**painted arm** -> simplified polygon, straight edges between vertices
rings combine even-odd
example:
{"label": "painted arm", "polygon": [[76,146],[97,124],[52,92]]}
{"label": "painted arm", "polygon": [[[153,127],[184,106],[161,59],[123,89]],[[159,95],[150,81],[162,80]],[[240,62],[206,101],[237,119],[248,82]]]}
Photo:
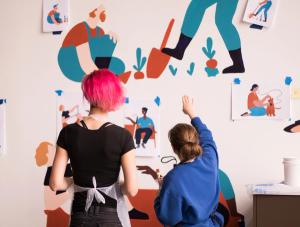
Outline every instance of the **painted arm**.
{"label": "painted arm", "polygon": [[55,191],[62,190],[67,190],[73,183],[73,179],[71,178],[65,178],[64,176],[69,157],[68,156],[67,151],[59,146],[57,146],[57,148],[53,164],[52,171],[51,173],[49,187],[50,185],[51,190]]}
{"label": "painted arm", "polygon": [[53,22],[57,25],[61,24],[60,23],[56,21],[55,17],[53,16],[55,15],[52,15],[50,16]]}
{"label": "painted arm", "polygon": [[261,2],[260,1],[259,5],[263,5],[267,3],[268,0],[265,0]]}
{"label": "painted arm", "polygon": [[75,111],[78,107],[78,105],[75,105],[74,107],[69,110],[69,112],[71,112]]}
{"label": "painted arm", "polygon": [[133,118],[127,117],[125,118],[130,121],[132,124],[136,125],[138,123],[132,119]]}
{"label": "painted arm", "polygon": [[268,104],[264,102],[269,98],[271,97],[268,95],[266,96],[261,100],[255,101],[253,102],[255,106],[259,107],[267,105]]}
{"label": "painted arm", "polygon": [[134,149],[130,151],[121,156],[121,163],[124,176],[124,183],[121,184],[121,189],[124,195],[127,195],[132,197],[136,195],[138,191],[137,179],[136,172],[135,154],[135,150]]}
{"label": "painted arm", "polygon": [[85,74],[89,74],[94,71],[99,69],[98,68],[92,59],[90,51],[89,42],[82,44],[76,47],[76,49],[78,56],[79,62],[81,67],[85,73]]}

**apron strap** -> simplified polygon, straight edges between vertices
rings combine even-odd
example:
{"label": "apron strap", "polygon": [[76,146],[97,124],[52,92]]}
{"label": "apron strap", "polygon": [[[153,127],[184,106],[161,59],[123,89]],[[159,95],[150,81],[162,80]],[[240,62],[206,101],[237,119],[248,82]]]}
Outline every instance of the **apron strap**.
{"label": "apron strap", "polygon": [[88,39],[90,39],[92,37],[91,34],[91,30],[88,24],[86,24],[88,23],[84,21],[83,23],[85,24],[87,31],[88,35]]}
{"label": "apron strap", "polygon": [[80,122],[84,128],[88,129],[88,128],[84,121],[82,119]]}
{"label": "apron strap", "polygon": [[96,36],[99,37],[100,37],[100,27],[97,26],[96,29]]}

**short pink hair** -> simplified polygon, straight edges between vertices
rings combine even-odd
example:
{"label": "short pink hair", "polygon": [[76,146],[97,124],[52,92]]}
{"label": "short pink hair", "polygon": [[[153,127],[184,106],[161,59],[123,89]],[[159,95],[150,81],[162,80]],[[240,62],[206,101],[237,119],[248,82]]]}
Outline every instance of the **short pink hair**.
{"label": "short pink hair", "polygon": [[82,87],[83,95],[92,106],[100,108],[103,111],[107,112],[116,110],[120,106],[124,103],[125,98],[124,97],[124,92],[121,83],[120,79],[113,73],[107,69],[100,69],[102,70],[97,70],[88,75],[85,76],[82,82]]}

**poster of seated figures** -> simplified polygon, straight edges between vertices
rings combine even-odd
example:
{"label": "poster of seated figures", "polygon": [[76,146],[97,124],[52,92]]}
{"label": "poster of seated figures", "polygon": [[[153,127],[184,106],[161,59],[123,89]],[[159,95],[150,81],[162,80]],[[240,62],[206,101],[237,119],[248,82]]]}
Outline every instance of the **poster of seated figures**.
{"label": "poster of seated figures", "polygon": [[235,120],[250,119],[255,120],[260,119],[273,120],[271,119],[282,120],[286,120],[290,119],[291,115],[290,94],[290,86],[284,80],[278,79],[280,80],[270,80],[266,82],[258,81],[247,81],[243,80],[238,83],[233,83],[232,88],[232,119]]}
{"label": "poster of seated figures", "polygon": [[124,110],[123,110],[125,122],[124,123],[124,127],[132,134],[136,148],[136,156],[144,156],[148,157],[159,156],[160,134],[160,107],[159,103],[157,99],[149,100],[136,100],[129,98],[124,106]]}

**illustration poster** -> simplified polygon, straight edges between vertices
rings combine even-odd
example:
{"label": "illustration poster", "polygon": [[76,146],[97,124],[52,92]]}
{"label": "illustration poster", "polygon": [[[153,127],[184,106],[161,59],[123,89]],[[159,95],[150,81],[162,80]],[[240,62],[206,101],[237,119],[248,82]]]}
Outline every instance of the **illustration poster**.
{"label": "illustration poster", "polygon": [[278,0],[248,0],[248,1],[244,16],[244,21],[249,23],[266,27],[270,27],[272,24],[274,20],[276,12],[278,5]]}
{"label": "illustration poster", "polygon": [[69,0],[43,0],[43,31],[45,32],[49,32],[62,31],[66,29],[69,23]]}
{"label": "illustration poster", "polygon": [[243,81],[239,84],[234,83],[232,86],[232,120],[251,119],[268,119],[285,120],[289,119],[291,114],[290,103],[290,87],[284,83],[269,81],[266,83],[256,81],[246,82]]}
{"label": "illustration poster", "polygon": [[136,156],[159,156],[159,146],[160,124],[159,106],[155,101],[151,100],[130,100],[130,102],[126,103],[124,107],[124,115],[126,120],[124,126],[132,135],[134,139],[136,148]]}

